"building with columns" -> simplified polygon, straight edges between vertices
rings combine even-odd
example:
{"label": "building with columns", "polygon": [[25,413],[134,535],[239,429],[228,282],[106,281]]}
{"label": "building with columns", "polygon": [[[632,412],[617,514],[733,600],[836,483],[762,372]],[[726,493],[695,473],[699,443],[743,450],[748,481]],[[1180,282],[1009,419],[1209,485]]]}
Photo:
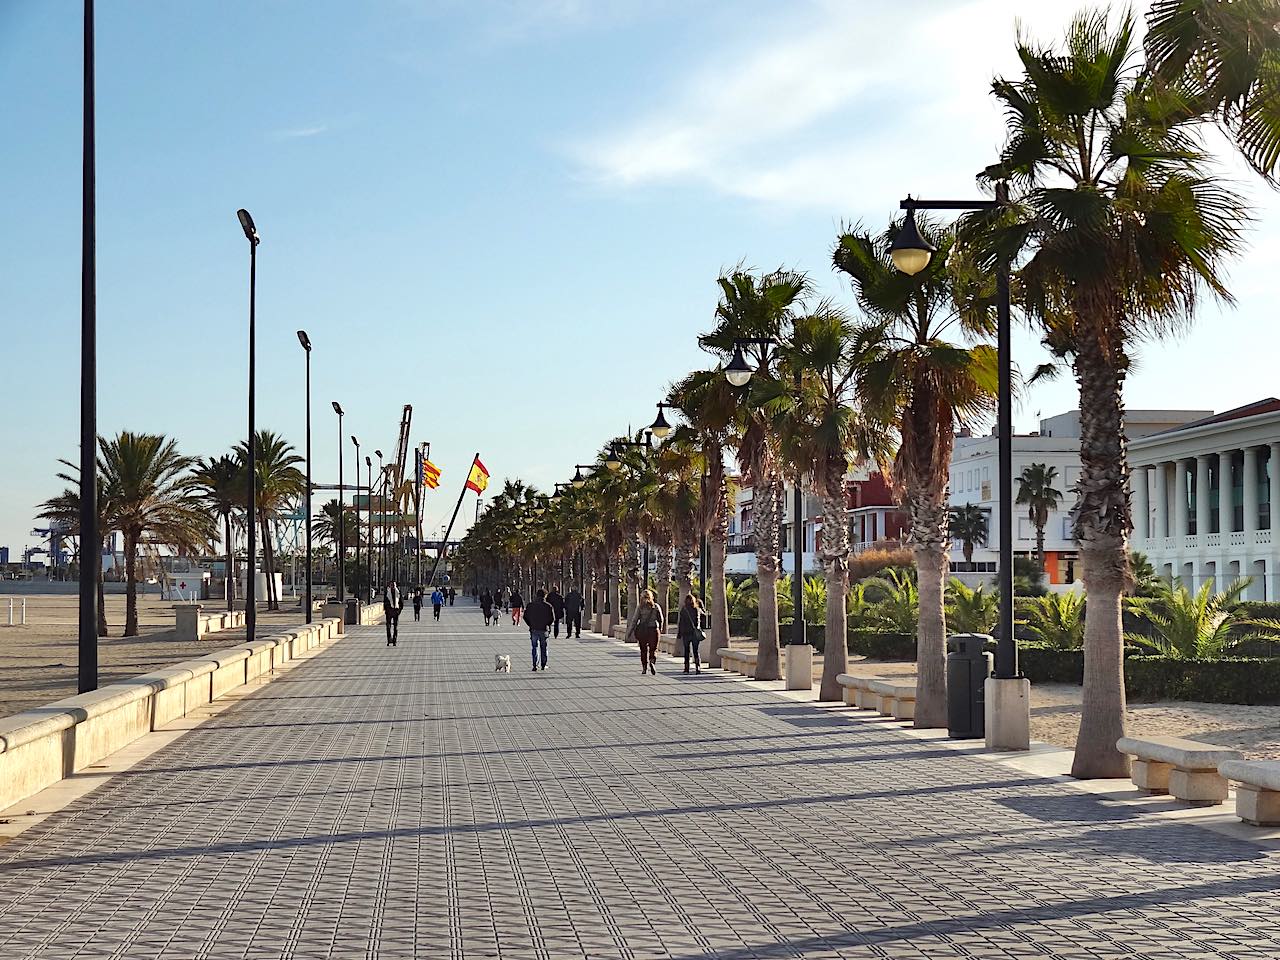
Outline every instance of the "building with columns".
{"label": "building with columns", "polygon": [[1269,398],[1133,441],[1129,445],[1135,530],[1132,547],[1146,555],[1164,578],[1195,590],[1211,578],[1220,588],[1241,577],[1251,578],[1246,598],[1272,601],[1280,599],[1280,539],[1273,539],[1272,531],[1280,528],[1280,400]]}

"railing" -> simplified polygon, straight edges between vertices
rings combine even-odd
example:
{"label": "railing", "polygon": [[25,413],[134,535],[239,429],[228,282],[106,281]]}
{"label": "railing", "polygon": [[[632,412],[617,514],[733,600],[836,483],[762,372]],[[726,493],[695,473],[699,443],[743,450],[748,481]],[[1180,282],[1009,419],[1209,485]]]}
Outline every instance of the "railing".
{"label": "railing", "polygon": [[1242,530],[1228,533],[1228,546],[1244,546],[1246,543],[1246,535]]}
{"label": "railing", "polygon": [[1212,533],[1205,536],[1205,546],[1208,548],[1219,548],[1222,544],[1222,537],[1221,533]]}
{"label": "railing", "polygon": [[1258,545],[1270,545],[1272,542],[1272,532],[1269,530],[1257,530],[1254,535],[1254,542]]}

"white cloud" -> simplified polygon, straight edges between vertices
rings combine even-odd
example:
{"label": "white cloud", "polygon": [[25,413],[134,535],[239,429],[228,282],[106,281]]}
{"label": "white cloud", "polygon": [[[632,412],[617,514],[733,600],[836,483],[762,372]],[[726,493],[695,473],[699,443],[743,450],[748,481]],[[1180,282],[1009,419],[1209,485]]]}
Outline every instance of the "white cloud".
{"label": "white cloud", "polygon": [[993,158],[1001,137],[1000,118],[986,91],[994,73],[1016,71],[1014,18],[1020,16],[1035,35],[1052,40],[1078,6],[1078,0],[1038,0],[1031,15],[1020,0],[920,0],[904,4],[856,4],[839,0],[812,0],[780,22],[759,25],[757,41],[715,51],[689,75],[673,79],[662,106],[569,146],[586,179],[612,189],[683,183],[703,184],[723,193],[777,205],[847,210],[871,189],[900,193],[908,189],[953,192],[971,185],[973,175]]}
{"label": "white cloud", "polygon": [[329,131],[329,124],[321,123],[278,130],[273,133],[274,138],[281,140],[289,139],[310,138]]}

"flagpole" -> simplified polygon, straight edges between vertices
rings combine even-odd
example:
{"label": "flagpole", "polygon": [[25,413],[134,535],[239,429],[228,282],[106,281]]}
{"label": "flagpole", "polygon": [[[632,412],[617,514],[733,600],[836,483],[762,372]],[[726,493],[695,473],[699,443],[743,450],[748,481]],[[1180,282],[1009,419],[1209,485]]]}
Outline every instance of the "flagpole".
{"label": "flagpole", "polygon": [[471,472],[478,460],[478,450],[474,455],[472,464],[468,468],[467,477],[457,502],[450,521],[433,565],[429,585],[434,585],[436,574],[454,524],[467,490],[467,485],[470,481]]}

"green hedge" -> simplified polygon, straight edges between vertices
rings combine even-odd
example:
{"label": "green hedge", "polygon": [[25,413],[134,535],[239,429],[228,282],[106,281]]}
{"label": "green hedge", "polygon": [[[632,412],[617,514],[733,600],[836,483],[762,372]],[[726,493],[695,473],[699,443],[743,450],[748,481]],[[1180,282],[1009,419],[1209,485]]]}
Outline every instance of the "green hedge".
{"label": "green hedge", "polygon": [[1237,658],[1201,661],[1142,656],[1125,660],[1126,692],[1132,700],[1185,700],[1202,702],[1246,704],[1280,704],[1280,660],[1272,658]]}
{"label": "green hedge", "polygon": [[864,656],[871,660],[912,661],[916,659],[917,644],[915,635],[860,629],[849,629],[848,634],[848,649],[850,654]]}
{"label": "green hedge", "polygon": [[730,617],[728,622],[729,624],[729,632],[731,637],[754,636],[753,627],[758,621],[746,618],[734,618]]}

